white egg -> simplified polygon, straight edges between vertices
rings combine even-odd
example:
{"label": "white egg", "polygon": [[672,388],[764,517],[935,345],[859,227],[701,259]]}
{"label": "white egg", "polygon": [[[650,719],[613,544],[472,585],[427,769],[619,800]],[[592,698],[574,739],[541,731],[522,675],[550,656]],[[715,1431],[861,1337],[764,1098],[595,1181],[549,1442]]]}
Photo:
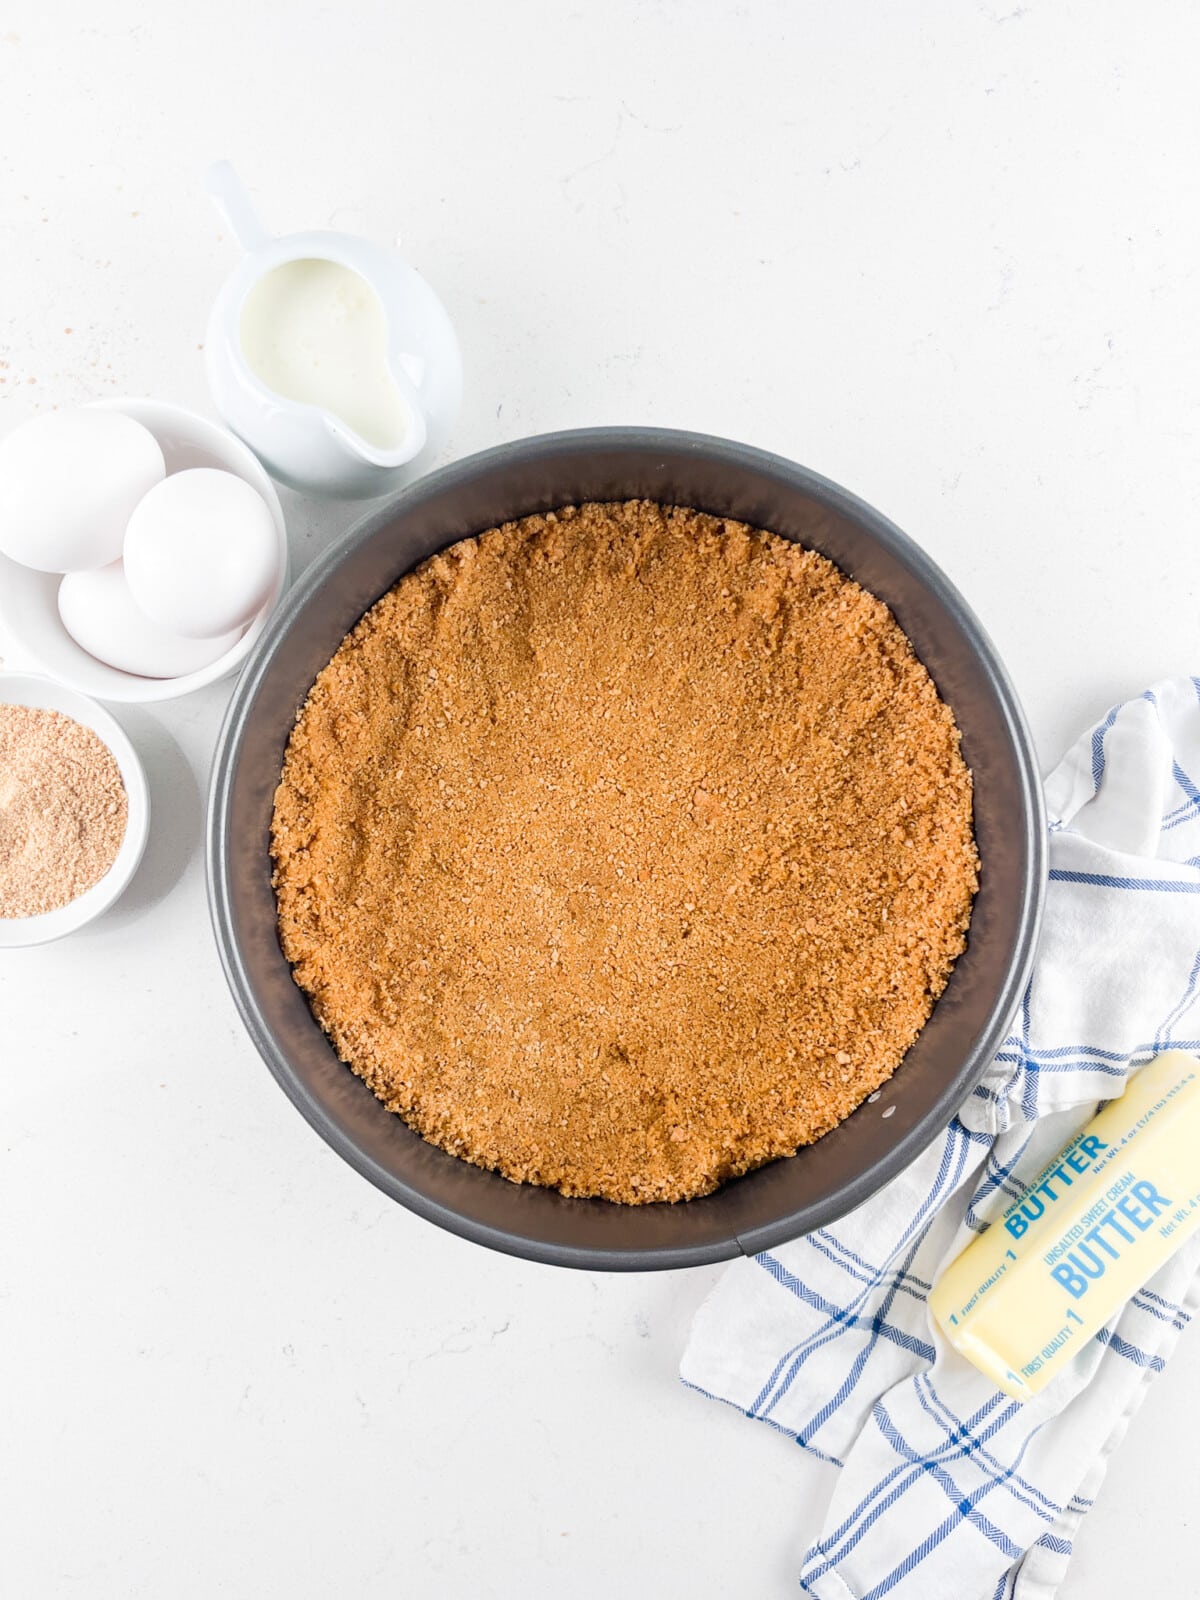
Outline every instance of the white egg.
{"label": "white egg", "polygon": [[144,614],[173,632],[195,638],[208,638],[249,621],[271,596],[280,568],[279,544],[272,514],[260,495],[237,475],[212,468],[197,468],[173,474],[151,489],[132,513],[124,540],[124,565],[129,588]]}
{"label": "white egg", "polygon": [[165,629],[144,615],[134,600],[119,562],[95,571],[68,573],[59,585],[58,608],[63,625],[78,645],[101,661],[122,671],[150,678],[176,678],[205,667],[229,650],[240,636],[240,628],[207,640],[182,637]]}
{"label": "white egg", "polygon": [[121,557],[126,527],[133,510],[148,491],[165,477],[164,453],[152,434],[133,418],[113,410],[87,407],[38,415],[0,440],[0,551],[25,566],[50,573],[97,569]]}

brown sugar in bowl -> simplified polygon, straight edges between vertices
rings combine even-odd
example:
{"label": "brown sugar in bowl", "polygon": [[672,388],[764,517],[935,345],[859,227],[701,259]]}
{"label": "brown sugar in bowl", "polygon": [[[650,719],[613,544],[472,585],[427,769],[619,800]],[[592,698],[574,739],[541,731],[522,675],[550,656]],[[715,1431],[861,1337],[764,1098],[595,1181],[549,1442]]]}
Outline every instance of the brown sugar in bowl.
{"label": "brown sugar in bowl", "polygon": [[[987,638],[943,576],[899,530],[844,491],[789,462],[726,442],[647,430],[601,430],[530,440],[469,459],[411,487],[361,523],[294,590],[238,685],[218,750],[210,813],[209,870],[214,922],[231,987],[253,1038],[286,1092],[335,1149],[386,1192],[437,1223],[493,1247],[566,1265],[623,1268],[687,1265],[757,1250],[835,1219],[913,1159],[969,1093],[1007,1028],[1031,961],[1044,877],[1044,834],[1037,772],[1019,708]],[[338,1059],[295,983],[277,936],[268,842],[273,798],[295,714],[345,635],[398,578],[435,553],[488,528],[571,504],[632,499],[687,506],[779,535],[819,553],[891,610],[961,729],[963,754],[974,776],[975,830],[982,865],[969,940],[940,998],[893,1078],[831,1133],[700,1198],[626,1206],[508,1180],[430,1145],[390,1111]]]}

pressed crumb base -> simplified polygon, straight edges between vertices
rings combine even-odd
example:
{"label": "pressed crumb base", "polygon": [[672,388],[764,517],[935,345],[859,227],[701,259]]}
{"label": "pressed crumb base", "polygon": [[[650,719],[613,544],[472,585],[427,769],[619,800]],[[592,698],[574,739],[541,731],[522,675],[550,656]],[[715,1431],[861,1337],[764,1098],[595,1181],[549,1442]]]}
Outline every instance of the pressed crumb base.
{"label": "pressed crumb base", "polygon": [[404,578],[365,615],[318,678],[292,732],[275,801],[272,844],[283,950],[337,1052],[386,1104],[435,1145],[513,1179],[629,1203],[686,1199],[821,1137],[891,1075],[928,1017],[964,944],[977,877],[971,782],[952,717],[889,611],[822,557],[774,535],[682,508],[636,501],[571,507],[508,524],[450,548]]}

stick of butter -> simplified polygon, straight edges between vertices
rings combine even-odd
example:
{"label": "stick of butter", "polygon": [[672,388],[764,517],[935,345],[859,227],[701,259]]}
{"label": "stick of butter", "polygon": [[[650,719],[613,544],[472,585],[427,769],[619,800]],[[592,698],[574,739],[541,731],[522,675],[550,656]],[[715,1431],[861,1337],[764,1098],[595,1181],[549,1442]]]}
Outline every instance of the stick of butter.
{"label": "stick of butter", "polygon": [[1200,1060],[1181,1051],[1168,1051],[1137,1071],[1120,1098],[1108,1104],[1009,1208],[944,1271],[930,1296],[930,1309],[951,1344],[1007,1394],[1023,1401],[1037,1393],[1200,1226]]}

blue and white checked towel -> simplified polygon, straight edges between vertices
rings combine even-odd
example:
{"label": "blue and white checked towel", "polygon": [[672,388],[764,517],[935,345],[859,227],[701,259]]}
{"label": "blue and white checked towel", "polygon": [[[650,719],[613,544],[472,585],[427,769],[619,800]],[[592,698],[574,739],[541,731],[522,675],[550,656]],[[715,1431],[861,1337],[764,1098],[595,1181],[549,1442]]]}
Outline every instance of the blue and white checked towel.
{"label": "blue and white checked towel", "polygon": [[1051,869],[1043,940],[1021,1013],[981,1084],[940,1139],[893,1183],[836,1225],[730,1268],[697,1316],[682,1364],[684,1381],[763,1420],[841,1468],[823,1530],[805,1556],[799,1585],[820,1600],[1031,1600],[1051,1596],[1064,1575],[1076,1529],[1095,1499],[1112,1450],[1199,1301],[1200,1238],[1192,1240],[1041,1395],[1023,1406],[1001,1394],[945,1343],[927,1315],[926,1293],[942,1267],[1016,1195],[1043,1164],[1152,1055],[1169,1047],[1200,1048],[1200,678],[1169,681],[1117,708],[1080,740],[1047,782]]}

